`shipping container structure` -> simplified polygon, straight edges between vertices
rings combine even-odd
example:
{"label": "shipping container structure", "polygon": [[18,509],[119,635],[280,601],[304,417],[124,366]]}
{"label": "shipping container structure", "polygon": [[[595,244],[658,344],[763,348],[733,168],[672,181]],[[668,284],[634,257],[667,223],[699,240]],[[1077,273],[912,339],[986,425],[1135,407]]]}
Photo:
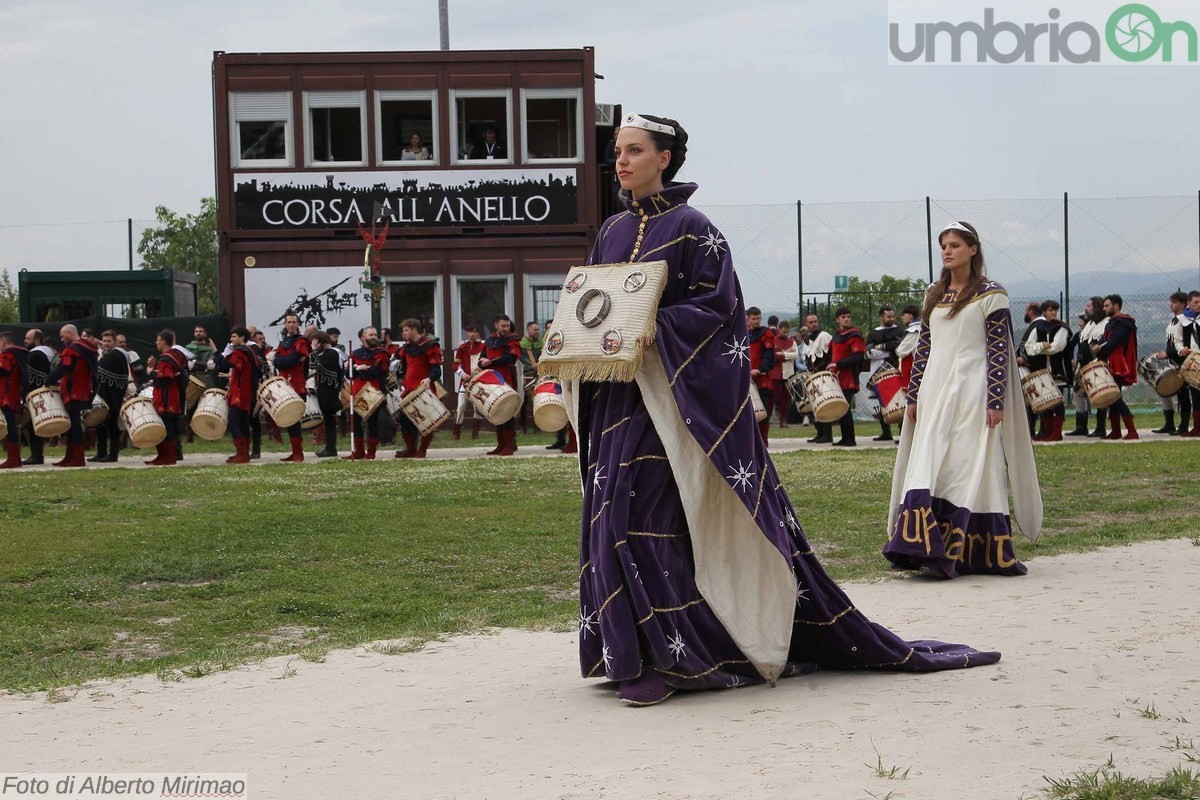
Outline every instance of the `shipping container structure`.
{"label": "shipping container structure", "polygon": [[197,304],[197,277],[195,273],[172,270],[135,270],[32,272],[22,269],[18,275],[20,319],[25,323],[40,323],[59,322],[100,315],[111,317],[139,319],[196,315]]}

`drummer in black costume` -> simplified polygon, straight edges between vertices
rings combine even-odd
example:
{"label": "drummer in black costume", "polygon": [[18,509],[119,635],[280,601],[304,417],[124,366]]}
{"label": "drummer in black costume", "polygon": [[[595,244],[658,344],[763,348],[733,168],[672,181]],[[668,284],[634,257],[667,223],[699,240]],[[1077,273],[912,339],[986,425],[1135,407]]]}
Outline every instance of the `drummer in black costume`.
{"label": "drummer in black costume", "polygon": [[342,355],[334,348],[331,337],[325,332],[317,331],[311,339],[313,351],[312,359],[315,369],[315,380],[318,405],[322,414],[325,436],[325,447],[314,454],[320,458],[337,457],[337,430],[338,416],[342,409],[341,394],[344,383],[344,377],[342,367]]}
{"label": "drummer in black costume", "polygon": [[[1181,366],[1185,356],[1179,355],[1179,348],[1183,347],[1183,322],[1191,323],[1183,313],[1187,306],[1188,295],[1180,290],[1170,294],[1169,301],[1171,316],[1165,328],[1166,349],[1155,354],[1159,358],[1165,358],[1177,367]],[[1162,398],[1164,425],[1152,433],[1177,434],[1179,431],[1175,423],[1174,401],[1178,400],[1180,415],[1180,425],[1186,434],[1192,409],[1189,387],[1186,383],[1176,395]]]}
{"label": "drummer in black costume", "polygon": [[97,453],[88,461],[103,463],[114,463],[118,461],[121,439],[119,420],[121,406],[125,399],[126,390],[132,379],[127,353],[116,345],[116,331],[106,330],[101,335],[102,354],[99,359],[97,373],[97,394],[108,407],[108,414],[97,430]]}
{"label": "drummer in black costume", "polygon": [[[1023,345],[1027,370],[1031,373],[1048,368],[1060,393],[1069,383],[1069,353],[1067,349],[1070,338],[1068,326],[1058,318],[1060,306],[1056,300],[1046,300],[1039,306],[1040,315],[1032,324]],[[1041,414],[1040,432],[1034,437],[1034,441],[1061,441],[1065,407],[1061,404]]]}
{"label": "drummer in black costume", "polygon": [[[1176,317],[1178,325],[1172,335],[1170,327],[1166,356],[1175,364],[1182,365],[1187,356],[1200,349],[1200,291],[1192,291],[1186,296],[1187,304]],[[1178,435],[1194,438],[1200,438],[1200,388],[1185,384],[1179,394],[1181,417]],[[1188,431],[1188,411],[1190,411],[1191,427]]]}

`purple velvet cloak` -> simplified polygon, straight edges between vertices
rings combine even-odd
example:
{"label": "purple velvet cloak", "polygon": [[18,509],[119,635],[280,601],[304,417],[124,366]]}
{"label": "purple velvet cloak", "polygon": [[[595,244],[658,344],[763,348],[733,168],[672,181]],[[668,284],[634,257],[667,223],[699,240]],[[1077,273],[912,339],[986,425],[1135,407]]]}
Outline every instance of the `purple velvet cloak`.
{"label": "purple velvet cloak", "polygon": [[696,185],[674,184],[636,204],[625,198],[628,211],[604,222],[589,264],[666,260],[669,278],[657,314],[658,334],[634,383],[566,383],[565,392],[579,436],[583,507],[581,524],[579,645],[582,675],[624,681],[654,668],[678,689],[728,688],[829,667],[926,671],[995,663],[1001,654],[933,641],[906,641],[867,619],[825,573],[809,545],[756,427],[748,395],[750,381],[744,304],[726,240],[704,214],[686,204]]}

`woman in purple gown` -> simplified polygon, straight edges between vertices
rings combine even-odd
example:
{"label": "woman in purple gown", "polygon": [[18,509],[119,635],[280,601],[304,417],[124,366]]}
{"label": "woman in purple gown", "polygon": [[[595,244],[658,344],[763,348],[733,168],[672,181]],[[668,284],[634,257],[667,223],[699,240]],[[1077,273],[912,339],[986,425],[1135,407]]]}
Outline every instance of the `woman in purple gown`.
{"label": "woman in purple gown", "polygon": [[675,120],[633,114],[624,118],[616,143],[616,169],[626,210],[602,224],[589,264],[664,260],[668,265],[667,283],[657,313],[657,334],[633,383],[564,381],[564,394],[579,437],[583,506],[581,526],[579,643],[582,675],[619,682],[619,698],[633,706],[659,703],[676,691],[744,686],[828,667],[923,671],[996,663],[999,653],[932,641],[906,641],[867,619],[825,573],[804,537],[793,507],[759,436],[750,403],[745,308],[726,240],[705,215],[687,204],[696,184],[671,182],[686,157],[687,134]]}

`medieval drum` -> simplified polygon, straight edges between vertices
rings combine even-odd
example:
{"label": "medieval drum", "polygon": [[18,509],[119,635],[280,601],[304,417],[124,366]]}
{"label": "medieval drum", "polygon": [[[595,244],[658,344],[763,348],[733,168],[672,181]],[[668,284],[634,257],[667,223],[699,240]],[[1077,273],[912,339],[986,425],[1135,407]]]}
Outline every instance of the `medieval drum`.
{"label": "medieval drum", "polygon": [[897,424],[902,420],[907,407],[906,388],[903,384],[902,376],[898,370],[888,364],[884,364],[874,372],[868,381],[868,385],[874,393],[879,403],[883,420],[887,424]]}
{"label": "medieval drum", "polygon": [[30,410],[34,433],[40,437],[47,438],[65,434],[70,428],[70,422],[58,386],[48,386],[31,391],[27,397],[27,406]]}
{"label": "medieval drum", "polygon": [[520,396],[504,382],[502,375],[496,370],[482,370],[474,375],[468,383],[467,394],[477,412],[488,419],[491,424],[499,425],[509,421],[518,413],[522,404]]}
{"label": "medieval drum", "polygon": [[449,418],[449,411],[437,396],[435,392],[425,385],[421,385],[406,393],[399,402],[399,410],[407,417],[423,436],[431,434],[443,423]]}
{"label": "medieval drum", "polygon": [[228,427],[229,407],[226,390],[211,388],[202,393],[197,403],[191,426],[195,434],[206,440],[214,441],[223,437]]}
{"label": "medieval drum", "polygon": [[539,380],[533,390],[533,414],[535,425],[543,431],[552,432],[557,432],[566,426],[568,421],[565,404],[563,400],[561,383],[557,378],[549,377]]}
{"label": "medieval drum", "polygon": [[302,430],[309,430],[317,427],[323,424],[323,415],[320,409],[316,394],[316,382],[314,378],[309,378],[306,383],[305,413],[301,419],[300,423]]}
{"label": "medieval drum", "polygon": [[1185,381],[1191,386],[1200,390],[1200,351],[1192,351],[1185,359],[1180,369],[1180,373]]}
{"label": "medieval drum", "polygon": [[257,397],[263,409],[271,418],[277,427],[286,428],[298,423],[305,413],[305,403],[291,386],[286,377],[276,376],[263,382],[259,389]]}
{"label": "medieval drum", "polygon": [[1121,399],[1121,392],[1120,388],[1113,378],[1107,363],[1101,360],[1094,360],[1082,368],[1079,373],[1082,386],[1087,395],[1093,408],[1106,408]]}
{"label": "medieval drum", "polygon": [[811,404],[807,395],[807,391],[804,380],[806,373],[802,372],[797,372],[787,379],[786,383],[788,391],[798,413],[803,414],[811,413]]}
{"label": "medieval drum", "polygon": [[361,389],[353,396],[353,411],[365,420],[372,415],[385,401],[385,394],[373,385],[368,383],[363,385]]}
{"label": "medieval drum", "polygon": [[194,374],[189,376],[189,381],[185,399],[187,408],[194,408],[202,395],[208,387],[201,378]]}
{"label": "medieval drum", "polygon": [[142,396],[138,396],[123,402],[120,412],[120,416],[133,446],[138,449],[155,447],[166,439],[166,430],[150,399]]}
{"label": "medieval drum", "polygon": [[107,419],[110,409],[106,402],[98,394],[94,397],[92,406],[83,417],[83,423],[86,428],[93,428],[99,426]]}
{"label": "medieval drum", "polygon": [[1184,378],[1176,367],[1167,359],[1149,355],[1139,361],[1138,372],[1142,377],[1156,392],[1161,397],[1172,397],[1181,390],[1185,384]]}
{"label": "medieval drum", "polygon": [[752,381],[749,388],[749,395],[753,412],[756,422],[761,422],[767,418],[766,410],[760,393],[757,387]]}
{"label": "medieval drum", "polygon": [[1031,410],[1035,413],[1041,414],[1063,404],[1063,398],[1048,369],[1044,369],[1025,374],[1022,367],[1021,384],[1026,403]]}
{"label": "medieval drum", "polygon": [[849,411],[849,405],[845,398],[837,378],[830,371],[806,372],[805,386],[813,408],[813,414],[816,420],[823,423],[831,423],[840,419]]}

